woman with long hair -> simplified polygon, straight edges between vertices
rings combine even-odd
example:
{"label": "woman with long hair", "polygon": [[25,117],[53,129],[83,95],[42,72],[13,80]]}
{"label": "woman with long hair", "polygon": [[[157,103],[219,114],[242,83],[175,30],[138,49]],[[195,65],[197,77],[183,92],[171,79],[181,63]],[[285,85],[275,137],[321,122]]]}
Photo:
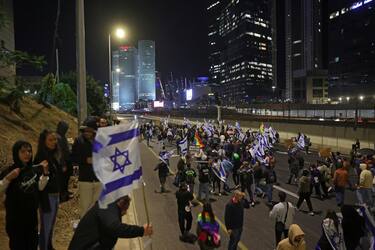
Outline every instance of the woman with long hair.
{"label": "woman with long hair", "polygon": [[37,152],[34,161],[39,162],[43,160],[47,160],[49,167],[49,181],[45,189],[40,193],[40,216],[41,222],[39,244],[40,250],[49,250],[53,249],[52,242],[52,237],[58,209],[60,192],[63,179],[61,155],[61,151],[58,145],[56,133],[46,129],[41,132],[39,139]]}
{"label": "woman with long hair", "polygon": [[325,218],[322,223],[322,235],[318,242],[317,247],[316,245],[316,250],[346,250],[342,225],[342,220],[337,216],[336,212],[332,210],[328,210]]}
{"label": "woman with long hair", "polygon": [[9,248],[12,250],[36,250],[38,245],[38,218],[37,214],[38,204],[38,190],[43,190],[48,182],[48,177],[46,176],[48,172],[48,165],[47,161],[43,161],[36,166],[32,166],[32,147],[30,143],[22,140],[15,142],[12,149],[13,157],[13,164],[0,175],[0,192],[5,191],[6,196],[5,203],[6,215],[5,219],[6,229],[9,239]]}
{"label": "woman with long hair", "polygon": [[210,203],[204,203],[203,208],[202,212],[198,215],[197,223],[197,227],[198,243],[200,247],[200,249],[204,250],[208,250],[220,247],[219,225],[215,218],[215,216],[213,212],[212,207]]}

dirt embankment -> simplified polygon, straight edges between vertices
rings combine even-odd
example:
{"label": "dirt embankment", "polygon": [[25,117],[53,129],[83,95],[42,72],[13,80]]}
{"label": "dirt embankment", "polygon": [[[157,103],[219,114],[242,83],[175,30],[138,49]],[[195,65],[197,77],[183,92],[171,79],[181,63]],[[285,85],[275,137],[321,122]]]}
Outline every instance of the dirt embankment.
{"label": "dirt embankment", "polygon": [[[30,142],[33,147],[33,153],[36,154],[37,143],[40,132],[45,128],[55,130],[59,121],[63,120],[69,124],[69,129],[67,137],[74,138],[77,136],[77,119],[74,117],[60,110],[55,107],[47,108],[40,104],[29,98],[25,98],[22,103],[21,108],[22,115],[18,115],[10,111],[9,107],[0,103],[0,170],[12,163],[12,159],[11,148],[15,141],[22,139]],[[60,205],[57,222],[56,223],[54,239],[54,247],[57,249],[66,249],[72,236],[72,230],[71,221],[78,218],[77,209],[77,199],[75,198]],[[0,193],[0,243],[1,249],[8,250],[8,238],[5,229],[5,212],[3,203],[4,197]]]}

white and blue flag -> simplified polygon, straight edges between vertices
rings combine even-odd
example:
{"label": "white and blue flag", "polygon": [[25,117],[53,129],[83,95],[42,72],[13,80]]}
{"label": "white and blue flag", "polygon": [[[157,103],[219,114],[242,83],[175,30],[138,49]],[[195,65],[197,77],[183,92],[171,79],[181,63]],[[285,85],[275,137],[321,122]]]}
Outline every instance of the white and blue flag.
{"label": "white and blue flag", "polygon": [[142,171],[138,138],[140,134],[137,121],[119,126],[111,126],[98,129],[93,146],[93,165],[94,171],[97,177],[103,185],[103,189],[99,199],[99,206],[102,208],[106,208],[109,204],[126,195],[139,186],[142,175]]}
{"label": "white and blue flag", "polygon": [[213,172],[222,182],[226,183],[227,177],[226,179],[226,174],[225,167],[221,161],[217,161],[219,162],[213,164],[212,167]]}
{"label": "white and blue flag", "polygon": [[178,142],[178,146],[180,149],[180,151],[182,155],[186,155],[188,150],[188,143],[187,136],[185,136],[185,138]]}
{"label": "white and blue flag", "polygon": [[305,147],[305,135],[303,134],[301,134],[298,140],[297,145],[299,149],[304,149]]}

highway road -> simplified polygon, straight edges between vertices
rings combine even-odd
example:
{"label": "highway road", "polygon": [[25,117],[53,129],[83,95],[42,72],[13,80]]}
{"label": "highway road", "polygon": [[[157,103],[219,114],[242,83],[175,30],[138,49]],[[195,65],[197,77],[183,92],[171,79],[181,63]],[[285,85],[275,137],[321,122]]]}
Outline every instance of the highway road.
{"label": "highway road", "polygon": [[[172,184],[174,176],[170,176],[167,180],[167,188],[170,192],[161,194],[156,192],[159,188],[159,182],[157,172],[153,170],[158,162],[158,154],[160,150],[160,146],[153,141],[150,148],[146,146],[145,142],[140,143],[141,155],[143,170],[143,177],[146,184],[146,196],[151,220],[154,227],[155,234],[152,238],[152,245],[153,249],[161,250],[168,249],[172,250],[179,249],[199,249],[198,245],[193,245],[179,241],[179,229],[177,217],[177,205],[175,195],[177,188]],[[258,202],[256,206],[245,211],[244,226],[241,242],[239,248],[242,249],[263,250],[275,248],[274,223],[268,216],[270,209],[265,203],[265,199],[258,198]],[[305,233],[308,249],[313,249],[321,234],[321,223],[327,209],[334,209],[338,210],[335,202],[334,195],[330,199],[323,201],[313,198],[312,201],[316,216],[311,216],[307,214],[307,207],[305,203],[301,207],[302,211],[297,213],[295,217],[295,223],[299,224]],[[280,185],[274,187],[274,201],[277,201],[277,194],[278,190],[283,190],[288,193],[287,199],[295,205],[298,197],[296,194],[297,186],[285,184],[288,177],[287,154],[282,148],[276,153],[276,159],[277,163],[276,170]],[[222,247],[219,249],[226,249],[228,243],[229,237],[223,224],[224,220],[224,209],[226,204],[229,200],[231,196],[212,196],[217,200],[212,203],[214,211],[221,224]],[[141,189],[134,191],[134,198],[136,209],[137,217],[140,224],[145,223],[146,219],[144,203]],[[196,231],[196,221],[197,215],[201,210],[201,206],[193,207],[193,216],[194,220],[193,224],[192,233]],[[346,194],[346,203],[355,204],[355,193],[349,190]],[[305,160],[306,164],[317,161],[318,157],[316,153],[306,155]],[[174,156],[170,161],[172,170],[176,171],[178,156]],[[167,150],[175,149],[174,145],[167,146]],[[198,192],[198,185],[195,185],[195,191]]]}

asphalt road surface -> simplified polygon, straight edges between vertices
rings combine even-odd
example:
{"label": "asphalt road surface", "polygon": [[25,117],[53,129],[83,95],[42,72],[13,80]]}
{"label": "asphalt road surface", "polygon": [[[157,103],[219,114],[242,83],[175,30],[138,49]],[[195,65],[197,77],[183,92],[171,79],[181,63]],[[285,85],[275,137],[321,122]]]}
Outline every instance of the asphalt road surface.
{"label": "asphalt road surface", "polygon": [[[174,178],[173,176],[168,177],[166,186],[169,192],[161,194],[155,191],[159,191],[159,182],[157,172],[153,170],[159,160],[157,156],[161,147],[154,140],[148,148],[144,141],[140,145],[143,173],[143,177],[146,184],[145,190],[149,212],[150,219],[154,227],[154,234],[152,238],[152,250],[200,249],[197,244],[193,245],[179,241],[180,232],[178,224],[177,213],[177,204],[175,196],[177,189],[172,183]],[[266,199],[258,198],[258,202],[255,207],[245,210],[244,225],[241,241],[238,249],[266,250],[275,248],[274,223],[269,217],[270,208],[266,204]],[[299,225],[305,233],[305,237],[307,244],[307,249],[314,249],[317,242],[321,235],[321,222],[325,215],[326,209],[334,209],[338,211],[333,194],[328,200],[321,201],[316,198],[312,198],[313,208],[315,212],[315,216],[311,216],[307,214],[308,209],[305,203],[301,206],[302,211],[296,213],[294,222]],[[276,203],[278,200],[277,192],[282,189],[287,192],[287,200],[294,204],[297,202],[297,186],[285,184],[289,175],[287,161],[287,156],[285,150],[281,147],[276,153],[276,169],[279,185],[274,187],[273,195],[273,199]],[[224,209],[231,196],[218,196],[212,195],[211,197],[215,199],[212,203],[215,214],[220,222],[220,231],[222,242],[220,249],[226,249],[228,244],[229,238],[224,225]],[[147,222],[142,192],[142,189],[134,190],[134,199],[139,225]],[[193,227],[191,232],[196,233],[196,221],[197,215],[201,210],[202,206],[197,206],[193,208]],[[346,191],[346,203],[354,204],[356,202],[354,191]],[[315,152],[305,156],[305,165],[316,161],[319,158]],[[176,172],[178,156],[175,156],[170,159],[171,169]],[[167,145],[168,150],[175,149],[175,145]],[[198,193],[198,179],[195,186],[195,193]],[[151,249],[149,244],[146,243],[146,249]],[[148,240],[144,238],[144,243]],[[193,167],[197,167],[194,163]]]}

